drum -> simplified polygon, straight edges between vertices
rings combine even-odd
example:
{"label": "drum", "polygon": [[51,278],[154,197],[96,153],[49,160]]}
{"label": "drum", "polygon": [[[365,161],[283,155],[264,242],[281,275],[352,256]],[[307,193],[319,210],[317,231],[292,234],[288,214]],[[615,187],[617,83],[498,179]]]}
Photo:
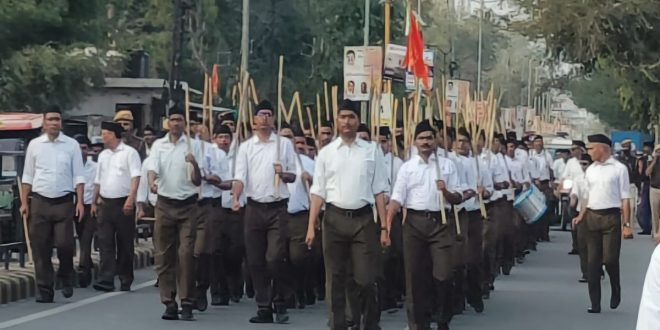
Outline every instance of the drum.
{"label": "drum", "polygon": [[514,207],[528,224],[532,224],[536,222],[544,215],[547,210],[546,199],[542,192],[532,185],[530,189],[520,194],[515,200],[513,205]]}

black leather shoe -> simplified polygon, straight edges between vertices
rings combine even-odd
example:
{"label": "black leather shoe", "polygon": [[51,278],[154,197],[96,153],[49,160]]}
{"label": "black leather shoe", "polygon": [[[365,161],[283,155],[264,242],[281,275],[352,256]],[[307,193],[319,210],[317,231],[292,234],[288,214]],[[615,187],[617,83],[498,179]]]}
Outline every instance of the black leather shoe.
{"label": "black leather shoe", "polygon": [[449,326],[448,323],[440,323],[437,325],[437,329],[440,330],[449,330]]}
{"label": "black leather shoe", "polygon": [[273,323],[273,318],[272,311],[263,309],[264,310],[259,310],[257,311],[257,315],[251,318],[250,318],[249,322],[251,323],[264,324],[269,323]]}
{"label": "black leather shoe", "polygon": [[65,286],[67,287],[63,287],[61,291],[64,298],[69,298],[73,296],[73,291],[74,291],[72,286]]}
{"label": "black leather shoe", "polygon": [[206,293],[204,292],[203,294],[201,293],[198,295],[195,306],[198,311],[203,312],[208,309],[208,299]]}
{"label": "black leather shoe", "polygon": [[478,299],[478,300],[470,304],[475,310],[475,312],[479,314],[484,312],[484,304],[482,300],[480,299]]}
{"label": "black leather shoe", "polygon": [[98,282],[93,285],[94,290],[105,292],[110,292],[114,291],[114,286],[110,284],[106,283]]}
{"label": "black leather shoe", "polygon": [[578,251],[574,250],[572,250],[567,254],[572,255],[577,255],[579,254]]}
{"label": "black leather shoe", "polygon": [[580,283],[587,283],[588,281],[586,277],[581,277],[579,280]]}
{"label": "black leather shoe", "polygon": [[120,291],[125,292],[130,292],[131,290],[131,285],[129,284],[121,284],[120,289]]}
{"label": "black leather shoe", "polygon": [[39,303],[53,303],[54,301],[53,297],[51,296],[39,296],[36,298],[36,302]]}
{"label": "black leather shoe", "polygon": [[612,294],[611,300],[610,303],[610,307],[611,309],[615,309],[619,306],[621,299],[620,292],[620,288],[617,293],[616,289]]}
{"label": "black leather shoe", "polygon": [[511,274],[510,273],[512,267],[510,266],[502,266],[502,273],[507,276]]}
{"label": "black leather shoe", "polygon": [[280,324],[284,324],[288,323],[289,319],[288,313],[285,311],[280,311],[275,313],[275,323]]}
{"label": "black leather shoe", "polygon": [[600,313],[601,311],[600,307],[596,308],[593,307],[588,309],[588,313]]}
{"label": "black leather shoe", "polygon": [[229,304],[229,299],[225,297],[214,296],[211,300],[211,305],[214,306],[228,306]]}
{"label": "black leather shoe", "polygon": [[184,321],[194,321],[193,310],[193,306],[191,305],[183,305],[182,307],[180,319]]}
{"label": "black leather shoe", "polygon": [[242,296],[235,295],[230,298],[231,302],[236,303],[240,303],[241,297]]}
{"label": "black leather shoe", "polygon": [[173,302],[166,305],[166,309],[161,318],[164,320],[178,320],[178,308],[177,303]]}

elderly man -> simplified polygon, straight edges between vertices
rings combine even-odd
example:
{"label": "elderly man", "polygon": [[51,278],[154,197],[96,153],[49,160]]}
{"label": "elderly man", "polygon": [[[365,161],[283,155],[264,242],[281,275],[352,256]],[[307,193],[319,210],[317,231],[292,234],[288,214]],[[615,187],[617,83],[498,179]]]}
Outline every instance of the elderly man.
{"label": "elderly man", "polygon": [[146,149],[146,145],[143,140],[135,135],[134,118],[131,110],[118,110],[112,120],[117,123],[122,127],[124,131],[122,135],[122,139],[125,144],[132,147],[137,150],[142,161],[147,156]]}
{"label": "elderly man", "polygon": [[582,213],[574,220],[577,225],[582,221],[586,221],[587,233],[587,246],[588,262],[587,275],[591,304],[588,313],[601,313],[601,271],[603,263],[610,278],[612,292],[610,307],[615,310],[620,304],[621,296],[619,257],[620,257],[622,222],[623,220],[624,233],[630,230],[630,190],[629,175],[626,166],[614,159],[611,150],[612,142],[607,136],[600,134],[589,136],[587,150],[594,163],[587,169],[585,178],[588,197],[582,205]]}

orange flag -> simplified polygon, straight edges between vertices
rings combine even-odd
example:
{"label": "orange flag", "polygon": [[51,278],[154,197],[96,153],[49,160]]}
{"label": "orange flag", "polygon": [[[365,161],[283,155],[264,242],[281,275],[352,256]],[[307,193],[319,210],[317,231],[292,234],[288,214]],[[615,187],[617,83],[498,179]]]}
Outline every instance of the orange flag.
{"label": "orange flag", "polygon": [[217,96],[220,84],[219,69],[217,64],[214,64],[212,70],[211,85],[212,95]]}
{"label": "orange flag", "polygon": [[412,72],[416,78],[421,79],[425,89],[430,89],[430,84],[428,67],[424,63],[423,55],[424,53],[424,42],[423,37],[417,23],[414,13],[411,11],[410,18],[410,31],[408,37],[408,41],[406,53],[402,66],[408,71]]}

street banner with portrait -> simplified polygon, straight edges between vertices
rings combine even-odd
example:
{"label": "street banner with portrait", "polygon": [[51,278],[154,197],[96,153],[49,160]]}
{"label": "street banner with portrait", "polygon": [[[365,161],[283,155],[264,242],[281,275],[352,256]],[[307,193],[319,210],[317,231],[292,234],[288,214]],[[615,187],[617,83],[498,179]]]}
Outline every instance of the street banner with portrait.
{"label": "street banner with portrait", "polygon": [[356,46],[354,47],[345,47],[343,60],[344,66],[344,98],[356,101],[369,101],[370,97],[372,82],[381,79],[383,58],[381,47],[374,47]]}

